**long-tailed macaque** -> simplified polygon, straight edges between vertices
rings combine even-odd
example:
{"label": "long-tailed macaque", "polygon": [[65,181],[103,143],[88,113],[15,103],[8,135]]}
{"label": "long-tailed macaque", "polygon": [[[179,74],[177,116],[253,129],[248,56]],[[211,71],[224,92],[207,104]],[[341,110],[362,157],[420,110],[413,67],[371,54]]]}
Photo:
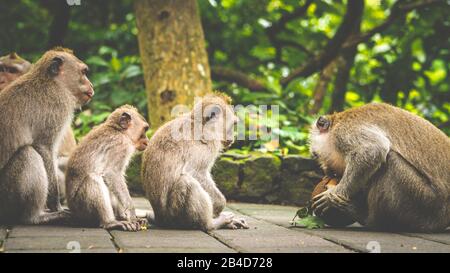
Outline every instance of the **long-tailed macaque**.
{"label": "long-tailed macaque", "polygon": [[328,176],[338,178],[339,184],[314,197],[312,207],[316,215],[320,216],[331,208],[338,209],[360,223],[375,229],[431,232],[443,230],[450,225],[450,139],[442,132],[426,120],[404,110],[382,103],[373,103],[361,107],[319,118],[313,126],[311,133],[311,150],[318,158]]}

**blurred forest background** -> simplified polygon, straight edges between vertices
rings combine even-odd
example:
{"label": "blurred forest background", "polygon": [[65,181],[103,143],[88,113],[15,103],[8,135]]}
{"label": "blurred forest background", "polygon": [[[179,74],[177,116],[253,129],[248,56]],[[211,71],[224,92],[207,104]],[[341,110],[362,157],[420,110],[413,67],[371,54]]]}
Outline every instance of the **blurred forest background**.
{"label": "blurred forest background", "polygon": [[[280,127],[276,129],[269,118],[262,123],[280,137],[280,142],[254,141],[239,141],[234,144],[235,151],[242,153],[253,150],[285,154],[308,154],[307,140],[308,124],[318,115],[337,111],[375,101],[383,101],[403,108],[425,118],[450,135],[450,2],[445,0],[349,0],[345,1],[279,0],[135,0],[110,1],[94,0],[81,0],[79,5],[69,6],[65,0],[1,0],[0,5],[0,56],[15,51],[24,58],[34,62],[48,49],[56,45],[63,45],[70,48],[90,66],[90,78],[94,84],[96,93],[94,100],[77,115],[73,125],[78,138],[82,136],[99,123],[116,107],[126,103],[135,105],[150,119],[163,122],[166,118],[153,114],[162,104],[161,100],[188,101],[194,94],[183,95],[184,90],[152,90],[152,85],[161,85],[161,77],[176,87],[193,78],[188,87],[198,86],[197,75],[175,73],[185,60],[192,66],[193,59],[200,58],[196,67],[203,78],[200,88],[221,90],[232,97],[234,104],[275,104],[280,106]],[[173,24],[173,28],[158,28],[158,24]],[[161,98],[155,101],[152,94],[159,94]],[[185,51],[178,57],[177,51]],[[246,122],[254,122],[250,116]]]}

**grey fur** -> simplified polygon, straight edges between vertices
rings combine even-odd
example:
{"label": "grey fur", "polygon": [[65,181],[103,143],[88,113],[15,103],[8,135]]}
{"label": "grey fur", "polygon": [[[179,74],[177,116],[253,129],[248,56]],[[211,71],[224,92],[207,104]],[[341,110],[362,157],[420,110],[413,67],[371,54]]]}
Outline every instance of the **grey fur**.
{"label": "grey fur", "polygon": [[[176,228],[184,228],[208,230],[222,228],[248,228],[245,220],[236,218],[232,213],[222,212],[226,204],[226,199],[216,186],[211,176],[211,169],[224,146],[230,144],[229,135],[237,119],[234,114],[232,108],[225,101],[223,97],[215,95],[210,95],[203,98],[201,102],[196,104],[193,111],[175,119],[167,123],[157,130],[151,139],[148,147],[143,154],[142,173],[142,180],[145,191],[154,211],[154,216],[149,216],[149,221],[161,226]],[[185,128],[189,128],[196,122],[204,129],[200,140],[191,137],[192,130],[182,131],[187,134],[183,139],[173,135]],[[201,113],[209,108],[209,107],[219,106],[222,111],[206,124]]]}
{"label": "grey fur", "polygon": [[[71,156],[68,163],[66,175],[66,195],[69,207],[75,219],[85,225],[102,227],[106,229],[117,229],[131,231],[141,230],[141,225],[146,223],[145,219],[137,219],[131,197],[128,190],[125,178],[125,172],[131,157],[137,148],[141,150],[145,148],[148,142],[145,132],[148,128],[148,124],[134,107],[122,106],[114,111],[104,123],[95,128],[85,136]],[[126,128],[120,127],[120,119],[123,114],[131,116],[130,126]]]}
{"label": "grey fur", "polygon": [[[58,196],[58,185],[56,175],[56,152],[62,137],[62,132],[68,128],[73,115],[73,111],[89,100],[85,97],[85,92],[93,92],[91,83],[80,71],[84,64],[69,51],[64,49],[58,49],[46,52],[30,71],[16,80],[5,88],[0,94],[0,107],[2,115],[0,123],[0,222],[25,223],[36,224],[49,223],[65,219],[68,215],[61,207]],[[49,75],[49,69],[55,57],[63,60],[55,70],[60,72],[56,75]],[[54,212],[44,212],[47,203],[49,209]]]}
{"label": "grey fur", "polygon": [[387,230],[419,231],[432,232],[444,230],[450,225],[450,141],[448,137],[426,120],[401,109],[386,104],[374,103],[326,117],[332,122],[329,131],[320,133],[314,124],[311,134],[311,148],[313,153],[317,155],[323,167],[329,175],[337,174],[341,179],[337,186],[315,197],[313,207],[318,215],[331,207],[336,207],[347,213],[360,223],[373,228]]}

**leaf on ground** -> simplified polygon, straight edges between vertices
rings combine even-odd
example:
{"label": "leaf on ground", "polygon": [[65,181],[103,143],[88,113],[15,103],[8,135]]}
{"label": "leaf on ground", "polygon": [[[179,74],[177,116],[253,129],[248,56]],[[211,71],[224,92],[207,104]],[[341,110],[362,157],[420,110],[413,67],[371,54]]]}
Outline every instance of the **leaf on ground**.
{"label": "leaf on ground", "polygon": [[308,229],[313,229],[322,228],[325,226],[325,222],[320,218],[316,216],[307,216],[296,221],[295,223],[296,225],[304,227]]}

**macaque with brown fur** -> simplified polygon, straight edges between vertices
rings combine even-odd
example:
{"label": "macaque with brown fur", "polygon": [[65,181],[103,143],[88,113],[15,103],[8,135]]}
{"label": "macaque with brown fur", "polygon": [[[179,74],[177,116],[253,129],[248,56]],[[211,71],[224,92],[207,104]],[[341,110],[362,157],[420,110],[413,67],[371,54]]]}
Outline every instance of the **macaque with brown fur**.
{"label": "macaque with brown fur", "polygon": [[148,198],[154,211],[154,215],[149,215],[149,221],[163,227],[196,229],[207,230],[223,228],[248,228],[244,219],[237,218],[230,212],[222,212],[226,204],[226,199],[216,186],[211,175],[211,170],[222,149],[230,145],[233,141],[234,126],[237,120],[232,108],[229,104],[229,98],[222,95],[208,95],[194,105],[193,111],[183,115],[165,124],[156,131],[143,155],[142,172],[142,182]]}
{"label": "macaque with brown fur", "polygon": [[[22,75],[29,71],[31,64],[26,60],[20,57],[14,52],[0,58],[0,92],[10,83]],[[57,161],[58,161],[57,176],[60,192],[59,190],[60,199],[63,200],[65,199],[65,172],[67,164],[68,159],[73,151],[76,147],[76,141],[72,129],[69,127],[65,133],[59,149]]]}
{"label": "macaque with brown fur", "polygon": [[404,110],[382,103],[373,103],[361,107],[319,118],[312,128],[311,135],[311,151],[319,160],[328,176],[334,176],[340,179],[339,184],[314,197],[312,207],[316,215],[320,216],[332,208],[338,209],[360,223],[369,227],[384,230],[435,232],[445,230],[450,224],[450,141],[448,137],[429,122]]}
{"label": "macaque with brown fur", "polygon": [[[2,115],[0,122],[0,222],[7,222],[37,224],[50,223],[68,218],[67,212],[63,211],[58,198],[58,186],[55,169],[56,165],[57,148],[71,122],[74,110],[91,100],[94,93],[92,84],[86,76],[88,67],[67,49],[56,48],[47,52],[32,66],[31,70],[8,85],[0,94],[0,107]],[[46,203],[51,212],[44,211]]]}
{"label": "macaque with brown fur", "polygon": [[28,72],[32,65],[27,61],[23,59],[18,55],[14,52],[10,53],[10,54],[0,57],[0,92],[10,83],[16,79],[20,76]]}
{"label": "macaque with brown fur", "polygon": [[138,219],[128,190],[125,178],[125,172],[131,157],[136,150],[142,151],[148,146],[148,139],[146,135],[149,125],[134,107],[126,105],[115,110],[104,123],[95,128],[83,138],[69,160],[66,175],[67,199],[69,208],[75,219],[84,225],[101,227],[110,230],[115,229],[129,231],[139,231],[142,225],[146,223],[146,219]]}

